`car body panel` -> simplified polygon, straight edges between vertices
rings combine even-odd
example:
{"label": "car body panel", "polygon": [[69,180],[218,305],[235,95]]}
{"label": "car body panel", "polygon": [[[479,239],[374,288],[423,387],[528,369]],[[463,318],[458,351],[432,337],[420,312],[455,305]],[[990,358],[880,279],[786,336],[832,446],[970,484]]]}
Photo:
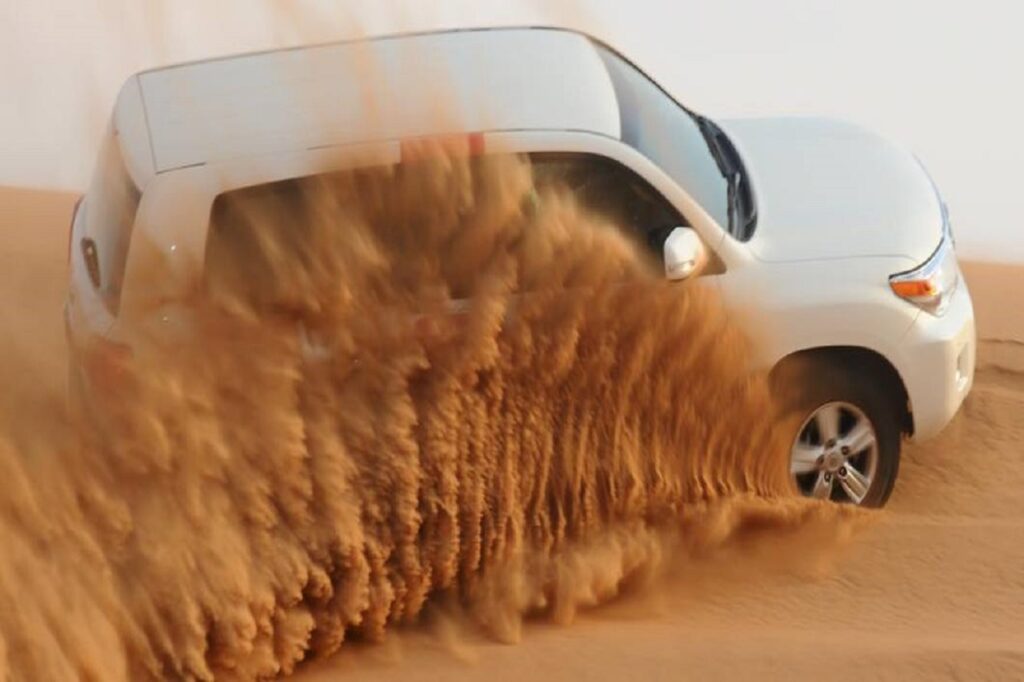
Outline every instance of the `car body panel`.
{"label": "car body panel", "polygon": [[[608,156],[633,170],[667,198],[689,222],[722,267],[702,281],[720,290],[728,306],[749,320],[757,365],[768,367],[799,351],[840,346],[866,348],[890,361],[906,385],[918,438],[932,436],[951,419],[969,388],[974,366],[974,325],[969,293],[962,283],[944,317],[936,317],[893,295],[888,276],[916,267],[936,249],[942,233],[942,206],[929,177],[910,154],[854,126],[820,119],[740,120],[721,122],[750,171],[760,212],[758,228],[748,243],[733,238],[661,168],[619,138],[618,103],[601,61],[584,36],[563,31],[513,29],[432,34],[438,42],[428,50],[395,47],[381,82],[409,84],[412,90],[378,101],[384,109],[410,104],[409,112],[428,111],[427,94],[442,102],[445,89],[424,88],[394,70],[410,54],[434,54],[440,60],[431,72],[453,79],[460,101],[479,89],[488,94],[490,109],[438,110],[432,125],[396,118],[384,132],[363,120],[365,103],[345,111],[337,123],[322,124],[352,84],[324,86],[332,67],[365,56],[366,47],[324,46],[217,60],[140,74],[124,88],[113,118],[128,169],[142,191],[128,255],[119,314],[106,312],[74,257],[67,315],[71,345],[83,347],[92,335],[127,343],[137,334],[171,339],[188,337],[188,299],[201,287],[211,206],[218,194],[235,189],[344,168],[400,163],[402,136],[446,134],[455,120],[463,130],[483,131],[486,153],[576,152]],[[558,65],[519,59],[531,46],[547,57],[565,56]],[[464,47],[500,48],[506,56],[479,59]],[[147,119],[160,133],[143,137],[140,121]],[[365,61],[343,67],[362,77]],[[482,80],[492,67],[504,75],[493,81]],[[389,40],[431,41],[421,35]],[[316,65],[310,73],[296,67]]]}
{"label": "car body panel", "polygon": [[821,118],[732,119],[718,122],[740,151],[757,193],[758,226],[748,246],[760,260],[772,262],[878,256],[904,256],[919,265],[936,249],[942,234],[943,214],[932,182],[913,155],[881,137],[852,124]]}
{"label": "car body panel", "polygon": [[938,317],[927,313],[921,313],[893,352],[913,408],[915,440],[926,440],[939,434],[958,410],[972,388],[976,366],[977,339],[973,305],[965,279],[961,275],[959,283],[944,314]]}
{"label": "car body panel", "polygon": [[[400,159],[399,144],[392,142],[351,145],[336,149],[317,149],[266,155],[257,162],[247,159],[200,165],[160,174],[152,180],[141,202],[135,224],[132,248],[126,268],[121,314],[116,325],[121,331],[143,326],[152,329],[151,319],[155,317],[171,322],[175,316],[167,312],[167,307],[180,309],[178,302],[200,288],[212,204],[218,195],[235,189],[350,168],[396,164]],[[179,201],[182,196],[190,197],[188,201]]]}
{"label": "car body panel", "polygon": [[[126,271],[120,327],[138,325],[144,316],[151,315],[160,302],[174,299],[198,286],[205,256],[207,225],[213,201],[220,194],[240,188],[348,168],[394,164],[400,161],[399,144],[387,142],[266,155],[258,160],[241,159],[192,167],[158,175],[151,183],[141,203],[135,225],[132,249]],[[725,232],[689,195],[656,166],[631,147],[607,136],[577,131],[524,131],[486,133],[485,144],[490,153],[576,152],[603,156],[620,162],[645,179],[674,205],[728,267],[740,265],[745,260],[742,251],[733,244],[724,244]],[[175,201],[182,196],[191,197],[188,202]]]}
{"label": "car body panel", "polygon": [[587,38],[567,31],[516,29],[508,30],[443,32],[279,51],[184,65],[145,73],[139,77],[149,123],[157,171],[283,151],[452,133],[464,130],[584,130],[615,137],[621,132],[618,110],[609,74]]}
{"label": "car body panel", "polygon": [[118,94],[112,119],[112,126],[119,140],[125,165],[137,187],[144,188],[156,171],[150,140],[150,130],[147,119],[146,108],[140,86],[140,78],[137,74],[127,80]]}

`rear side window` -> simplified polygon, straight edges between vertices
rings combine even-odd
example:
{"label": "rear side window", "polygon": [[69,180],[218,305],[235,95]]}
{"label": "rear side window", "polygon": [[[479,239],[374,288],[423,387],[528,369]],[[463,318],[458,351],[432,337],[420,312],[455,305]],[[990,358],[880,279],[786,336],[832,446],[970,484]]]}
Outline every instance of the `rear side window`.
{"label": "rear side window", "polygon": [[84,203],[86,223],[78,245],[79,256],[90,271],[91,278],[109,312],[117,314],[132,231],[142,195],[126,169],[117,132],[111,127],[103,138],[93,180]]}
{"label": "rear side window", "polygon": [[262,312],[301,314],[309,303],[308,296],[315,282],[324,279],[333,268],[341,268],[348,252],[332,252],[338,242],[346,239],[346,223],[351,221],[376,222],[369,214],[369,193],[385,186],[390,170],[386,166],[361,169],[286,180],[229,191],[216,197],[212,205],[205,255],[204,282],[207,291],[216,299],[238,299],[246,301]]}
{"label": "rear side window", "polygon": [[207,239],[204,274],[206,285],[215,295],[237,296],[258,306],[276,308],[287,305],[289,284],[287,280],[308,266],[303,241],[310,224],[305,205],[302,186],[298,180],[288,180],[236,190],[218,196],[213,203]]}

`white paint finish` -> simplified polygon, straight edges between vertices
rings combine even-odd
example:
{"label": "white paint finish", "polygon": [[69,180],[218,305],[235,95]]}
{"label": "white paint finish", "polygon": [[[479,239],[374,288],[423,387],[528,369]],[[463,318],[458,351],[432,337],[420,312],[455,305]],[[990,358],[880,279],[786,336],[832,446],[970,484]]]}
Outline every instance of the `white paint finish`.
{"label": "white paint finish", "polygon": [[83,189],[117,88],[131,72],[173,62],[244,51],[400,31],[477,25],[553,23],[587,28],[621,48],[691,107],[725,116],[820,114],[854,120],[910,146],[926,163],[950,204],[961,250],[971,257],[1024,260],[1018,214],[1020,159],[1024,157],[1024,93],[1013,85],[1014,69],[1024,61],[1024,43],[1017,35],[1024,20],[1024,3],[1000,0],[940,4],[931,0],[773,0],[573,0],[454,0],[375,2],[371,0],[296,0],[287,4],[265,0],[101,0],[97,2],[0,0],[0,91],[11,94],[0,109],[0,184]]}
{"label": "white paint finish", "polygon": [[257,160],[246,159],[185,168],[157,175],[149,184],[141,202],[133,233],[133,241],[126,268],[118,327],[129,330],[153,315],[154,302],[161,304],[178,299],[199,286],[204,262],[209,219],[213,202],[218,195],[231,190],[341,169],[396,164],[399,160],[398,143],[353,145],[337,149],[300,150],[262,156]]}
{"label": "white paint finish", "polygon": [[[961,280],[960,285],[954,294],[944,315],[939,318],[922,312],[916,323],[904,338],[898,349],[897,361],[903,375],[915,413],[915,436],[919,441],[935,436],[948,424],[948,416],[955,413],[972,387],[976,363],[977,344],[973,306],[966,282]],[[957,374],[958,358],[962,353],[966,362],[966,376],[961,378]]]}
{"label": "white paint finish", "polygon": [[967,257],[1024,261],[1024,242],[1018,221],[1020,164],[1024,154],[1024,91],[1011,85],[1024,59],[1024,42],[1018,37],[1024,21],[1024,3],[1007,0],[977,0],[968,3],[927,0],[714,0],[639,0],[625,5],[612,0],[598,0],[602,30],[687,104],[718,117],[817,115],[852,120],[912,149],[925,162],[950,206],[960,248]]}
{"label": "white paint finish", "polygon": [[562,31],[500,30],[452,32],[309,48],[222,59],[150,72],[140,75],[158,171],[252,155],[369,141],[442,134],[461,130],[544,129],[573,129],[618,136],[619,116],[608,74],[589,42],[581,36]]}
{"label": "white paint finish", "polygon": [[138,78],[134,75],[123,85],[116,101],[114,112],[114,126],[117,131],[125,166],[137,186],[143,188],[155,171],[145,110]]}
{"label": "white paint finish", "polygon": [[[890,360],[907,384],[920,436],[932,435],[953,416],[969,387],[953,383],[957,357],[966,350],[973,358],[973,314],[966,288],[961,290],[945,316],[937,318],[894,296],[888,287],[888,276],[918,265],[933,250],[943,227],[939,201],[924,169],[909,154],[861,129],[821,119],[735,121],[727,130],[737,133],[740,150],[749,160],[764,213],[758,236],[749,245],[735,242],[679,187],[647,158],[601,132],[537,131],[493,136],[508,151],[576,150],[614,157],[650,181],[692,221],[695,229],[723,261],[726,271],[713,279],[731,304],[761,316],[757,347],[766,365],[797,351],[825,346],[855,346],[873,350]],[[210,205],[217,193],[237,186],[308,174],[330,162],[333,150],[297,150],[307,134],[319,135],[327,126],[295,129],[281,111],[244,95],[283,83],[272,55],[213,63],[227,68],[184,79],[184,84],[210,96],[218,105],[204,110],[205,100],[181,106],[182,91],[164,83],[169,96],[150,105],[169,109],[157,127],[189,136],[199,126],[244,133],[220,148],[212,138],[197,146],[214,163],[160,174],[146,187],[130,258],[126,300],[136,320],[143,318],[155,290],[161,305],[191,291],[201,273]],[[615,95],[606,79],[597,77],[587,60],[567,59],[556,72],[561,80],[571,79],[582,92],[578,103],[544,98],[544,106],[520,106],[504,111],[505,128],[526,128],[568,120],[581,110],[613,111]],[[301,83],[299,97],[318,97],[323,76],[335,76],[336,62],[327,60],[324,72],[306,70],[312,79]],[[465,94],[479,94],[485,74],[465,65],[465,54],[458,59],[466,78]],[[511,38],[503,50],[517,55],[523,31],[465,35]],[[390,137],[404,131],[398,123],[381,134]],[[394,157],[394,146],[383,145],[381,157]],[[363,127],[362,134],[372,137],[377,131]],[[506,63],[499,57],[495,66],[500,71]],[[547,56],[568,56],[553,50]],[[157,317],[168,317],[165,306]]]}
{"label": "white paint finish", "polygon": [[[401,160],[398,142],[351,145],[339,148],[292,151],[181,169],[157,175],[148,185],[139,210],[126,272],[119,325],[131,327],[151,312],[151,301],[179,297],[198,282],[204,260],[208,220],[212,204],[218,194],[240,188],[339,169],[394,164]],[[706,244],[711,246],[727,267],[740,267],[753,259],[741,244],[725,240],[724,233],[709,215],[665,173],[631,147],[606,136],[576,131],[520,131],[486,134],[486,148],[496,153],[520,153],[554,151],[598,154],[615,160],[632,169],[666,197],[688,220]],[[171,254],[172,246],[179,247]]]}
{"label": "white paint finish", "polygon": [[776,118],[719,121],[721,126],[735,142],[753,179],[759,215],[757,229],[749,246],[759,259],[770,261],[829,259],[857,256],[903,256],[919,264],[934,252],[942,235],[943,216],[940,197],[919,163],[910,153],[875,134],[853,125],[822,118]]}
{"label": "white paint finish", "polygon": [[[796,350],[847,345],[872,350],[888,360],[899,374],[906,386],[915,426],[915,440],[924,440],[938,435],[956,413],[970,389],[973,378],[976,345],[973,307],[966,286],[961,282],[944,316],[935,317],[894,296],[886,284],[888,275],[906,268],[911,261],[904,258],[862,258],[835,261],[820,260],[783,263],[765,263],[733,270],[717,279],[727,302],[750,321],[758,363],[769,368]],[[957,356],[963,351],[969,359],[967,384],[957,385]]]}
{"label": "white paint finish", "polygon": [[66,329],[71,336],[69,345],[72,349],[90,335],[107,335],[114,321],[113,316],[104,305],[99,292],[91,283],[80,245],[83,237],[89,236],[86,230],[86,212],[79,203],[72,223],[69,237],[68,270],[68,297],[64,309],[67,322]]}
{"label": "white paint finish", "polygon": [[707,261],[706,248],[695,231],[686,227],[676,227],[666,239],[663,248],[663,253],[665,276],[671,280],[684,280],[692,276],[702,264]]}
{"label": "white paint finish", "polygon": [[919,309],[893,295],[886,284],[890,274],[907,268],[911,260],[899,257],[863,257],[835,261],[827,260],[766,263],[755,260],[746,266],[732,269],[717,279],[728,304],[747,320],[757,341],[754,350],[758,364],[770,367],[786,356],[800,350],[834,346],[856,346],[875,351],[892,361],[904,336],[922,313]]}
{"label": "white paint finish", "polygon": [[619,162],[631,169],[665,197],[687,220],[708,246],[714,250],[727,266],[739,266],[753,258],[748,249],[733,240],[727,239],[724,231],[707,211],[702,208],[685,189],[676,184],[667,173],[632,147],[620,141],[602,136],[571,131],[538,131],[534,132],[496,133],[487,135],[489,149],[513,153],[541,151],[561,151],[598,154]]}

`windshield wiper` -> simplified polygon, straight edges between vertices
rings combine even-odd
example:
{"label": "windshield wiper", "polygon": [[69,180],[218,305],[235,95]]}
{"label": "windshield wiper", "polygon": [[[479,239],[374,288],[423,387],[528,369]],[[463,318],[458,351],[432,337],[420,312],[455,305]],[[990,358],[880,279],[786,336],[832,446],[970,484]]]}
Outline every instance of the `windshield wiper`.
{"label": "windshield wiper", "polygon": [[727,179],[731,176],[731,165],[720,145],[719,138],[723,133],[718,126],[709,119],[699,115],[693,114],[694,119],[712,155],[721,174]]}
{"label": "windshield wiper", "polygon": [[714,160],[727,184],[727,207],[729,223],[728,228],[729,233],[741,239],[749,237],[756,223],[757,213],[746,172],[737,152],[728,138],[718,125],[706,117],[694,114],[694,118]]}

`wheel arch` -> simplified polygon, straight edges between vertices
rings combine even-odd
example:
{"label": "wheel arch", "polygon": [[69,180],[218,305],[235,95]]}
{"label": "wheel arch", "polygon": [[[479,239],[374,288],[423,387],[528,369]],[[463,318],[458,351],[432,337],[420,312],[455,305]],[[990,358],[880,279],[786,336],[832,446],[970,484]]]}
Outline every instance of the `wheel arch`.
{"label": "wheel arch", "polygon": [[911,437],[914,432],[913,412],[907,388],[901,375],[891,361],[879,352],[868,348],[857,346],[841,346],[837,345],[808,348],[793,352],[779,360],[772,368],[769,375],[773,385],[787,377],[797,375],[810,364],[824,364],[853,369],[871,376],[884,383],[886,395],[897,396],[897,406],[900,411],[900,423],[902,432]]}

